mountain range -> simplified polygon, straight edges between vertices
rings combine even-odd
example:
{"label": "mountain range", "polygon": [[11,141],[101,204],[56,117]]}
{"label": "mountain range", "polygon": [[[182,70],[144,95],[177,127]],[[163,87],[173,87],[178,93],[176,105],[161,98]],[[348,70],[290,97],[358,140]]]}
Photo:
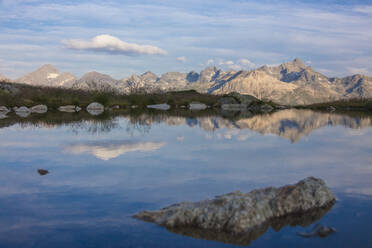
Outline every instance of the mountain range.
{"label": "mountain range", "polygon": [[[159,77],[155,74],[149,71],[139,75],[134,74],[130,77],[117,80],[108,75],[95,72],[89,72],[79,79],[71,73],[65,72],[61,73],[53,65],[45,65],[35,71],[13,81],[15,82],[38,86],[60,87],[87,90],[104,91],[126,94],[142,92],[143,93],[161,92],[183,90],[195,90],[202,93],[217,94],[227,94],[233,92],[252,95],[262,100],[288,105],[309,104],[337,100],[347,98],[372,98],[372,78],[358,74],[342,78],[328,77],[316,71],[310,66],[306,66],[300,59],[296,58],[292,61],[284,63],[278,66],[263,66],[254,70],[224,71],[215,67],[208,67],[199,73],[192,71],[187,73],[173,72],[167,72]],[[11,81],[0,74],[0,81]]]}

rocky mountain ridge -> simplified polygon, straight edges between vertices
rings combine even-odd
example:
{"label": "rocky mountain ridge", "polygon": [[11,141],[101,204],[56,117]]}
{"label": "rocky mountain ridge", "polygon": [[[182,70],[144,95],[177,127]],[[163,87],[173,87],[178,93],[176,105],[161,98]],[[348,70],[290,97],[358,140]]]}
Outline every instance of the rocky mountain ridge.
{"label": "rocky mountain ridge", "polygon": [[113,79],[108,75],[95,72],[89,72],[79,79],[70,73],[59,73],[58,69],[51,65],[46,65],[16,80],[16,82],[39,86],[64,87],[84,90],[107,91],[121,94],[162,92],[184,90],[195,90],[202,93],[217,94],[227,94],[233,92],[252,95],[262,100],[288,105],[309,104],[337,100],[345,98],[372,98],[372,78],[358,74],[342,78],[329,78],[314,70],[311,66],[307,66],[297,57],[295,60],[271,67],[265,65],[254,70],[224,71],[215,67],[208,67],[199,73],[192,71],[188,73],[168,72],[159,77],[155,74],[149,71],[139,75],[134,74],[130,77],[119,80]]}

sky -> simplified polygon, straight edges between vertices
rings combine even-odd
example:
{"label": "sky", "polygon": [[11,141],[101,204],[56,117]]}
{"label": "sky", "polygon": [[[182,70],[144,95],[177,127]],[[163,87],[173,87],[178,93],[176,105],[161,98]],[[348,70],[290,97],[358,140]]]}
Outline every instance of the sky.
{"label": "sky", "polygon": [[141,74],[150,70],[159,75],[169,71],[187,72],[192,70],[199,71],[208,66],[214,65],[225,70],[251,69],[264,65],[277,65],[298,57],[318,71],[328,76],[344,76],[359,73],[372,76],[372,0],[358,0],[342,1],[328,0],[323,1],[305,0],[299,1],[273,0],[247,1],[241,0],[189,0],[185,1],[165,0],[91,1],[53,0],[0,0],[0,73],[10,78],[15,79],[45,64],[53,64],[61,71],[71,72],[80,77],[86,72],[96,71],[110,75],[117,79],[125,78],[134,73]]}

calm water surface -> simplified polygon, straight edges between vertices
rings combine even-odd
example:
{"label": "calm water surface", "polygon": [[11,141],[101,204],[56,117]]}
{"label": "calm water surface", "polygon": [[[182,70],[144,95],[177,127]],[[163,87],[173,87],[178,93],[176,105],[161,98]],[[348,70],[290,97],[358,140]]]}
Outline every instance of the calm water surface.
{"label": "calm water surface", "polygon": [[[315,112],[304,110],[284,110],[271,114],[254,116],[238,113],[221,115],[174,115],[139,113],[128,115],[88,118],[76,116],[63,120],[53,117],[6,118],[0,121],[0,247],[38,247],[228,247],[247,244],[251,247],[372,247],[372,117],[365,114],[335,114]],[[140,221],[130,217],[138,211],[157,209],[181,201],[196,201],[237,190],[247,192],[256,188],[294,183],[308,176],[322,177],[337,195],[337,203],[319,219],[290,225],[284,222],[280,228],[269,228],[240,242],[237,238],[229,243],[222,243],[220,237],[196,235],[192,236],[176,234],[154,224]],[[337,229],[337,233],[324,238],[303,238],[296,235],[296,231],[307,231],[317,222]],[[38,174],[37,169],[47,169],[50,173],[43,176]]]}

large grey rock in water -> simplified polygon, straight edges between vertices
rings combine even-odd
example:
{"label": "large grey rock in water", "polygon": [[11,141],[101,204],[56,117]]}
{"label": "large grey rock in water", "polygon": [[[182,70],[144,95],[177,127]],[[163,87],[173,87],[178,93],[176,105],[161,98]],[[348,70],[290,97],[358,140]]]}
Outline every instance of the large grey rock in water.
{"label": "large grey rock in water", "polygon": [[32,113],[41,113],[39,114],[45,113],[49,110],[48,109],[46,105],[37,105],[30,108],[30,109]]}
{"label": "large grey rock in water", "polygon": [[221,231],[237,234],[248,232],[252,229],[260,226],[276,218],[280,218],[292,214],[298,214],[305,213],[313,209],[324,207],[331,204],[335,201],[334,195],[326,185],[323,180],[312,177],[309,177],[293,185],[285,186],[278,188],[271,187],[263,189],[254,190],[248,193],[243,193],[238,191],[215,197],[214,199],[197,202],[185,202],[173,205],[157,211],[144,211],[135,215],[135,217],[146,221],[153,222],[171,228],[196,227],[202,229]]}

